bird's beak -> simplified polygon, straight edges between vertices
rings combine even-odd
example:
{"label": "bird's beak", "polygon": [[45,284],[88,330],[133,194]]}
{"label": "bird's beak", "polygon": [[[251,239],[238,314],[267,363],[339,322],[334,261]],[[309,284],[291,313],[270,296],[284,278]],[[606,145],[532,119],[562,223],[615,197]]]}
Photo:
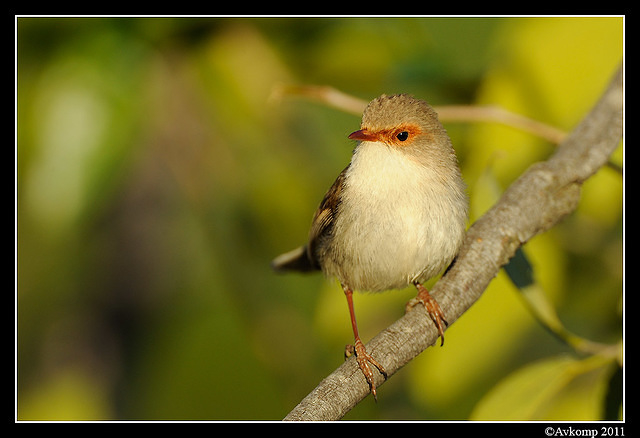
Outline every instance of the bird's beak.
{"label": "bird's beak", "polygon": [[378,140],[377,136],[373,133],[371,133],[366,129],[362,129],[351,133],[347,138],[362,141],[376,141]]}

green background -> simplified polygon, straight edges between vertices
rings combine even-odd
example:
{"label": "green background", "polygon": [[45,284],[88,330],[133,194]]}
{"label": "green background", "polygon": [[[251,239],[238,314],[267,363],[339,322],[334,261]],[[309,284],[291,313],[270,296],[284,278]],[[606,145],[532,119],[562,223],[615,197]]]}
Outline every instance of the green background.
{"label": "green background", "polygon": [[[359,127],[359,117],[301,98],[270,99],[278,84],[328,85],[367,101],[383,93],[407,92],[435,104],[495,104],[570,132],[596,101],[623,59],[624,23],[621,17],[535,18],[18,18],[17,22],[16,277],[17,420],[279,420],[341,362],[344,344],[352,342],[347,306],[340,286],[319,276],[275,275],[268,266],[271,258],[304,242],[313,212],[327,188],[349,160],[353,144],[346,136]],[[379,388],[377,405],[369,396],[345,418],[394,420],[539,419],[589,420],[622,417],[620,369],[608,356],[583,354],[557,339],[536,320],[523,296],[502,271],[477,303],[447,331],[445,347],[428,349]],[[620,173],[605,167],[586,183],[578,211],[551,231],[532,240],[524,248],[540,291],[568,330],[591,341],[615,345],[623,336],[623,179]],[[553,154],[553,144],[514,129],[491,123],[447,123],[471,197],[472,221],[484,212],[528,166]],[[404,313],[404,305],[416,292],[408,290],[354,297],[361,333],[365,342]],[[611,160],[622,166],[622,146]]]}

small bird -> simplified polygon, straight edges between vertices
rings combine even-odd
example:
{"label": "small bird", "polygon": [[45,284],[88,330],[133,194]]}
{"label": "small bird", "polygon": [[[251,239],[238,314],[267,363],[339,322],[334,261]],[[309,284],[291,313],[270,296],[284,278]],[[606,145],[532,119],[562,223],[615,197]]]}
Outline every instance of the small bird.
{"label": "small bird", "polygon": [[407,304],[407,310],[419,303],[423,304],[437,328],[442,344],[444,340],[445,316],[436,301],[422,284],[442,272],[454,259],[463,240],[468,214],[468,199],[456,156],[449,137],[432,107],[424,101],[407,94],[381,95],[369,103],[364,111],[360,128],[347,137],[358,141],[349,164],[339,175],[324,197],[313,218],[307,244],[275,258],[271,264],[277,272],[294,271],[306,272],[320,270],[328,277],[335,277],[340,282],[347,299],[355,342],[351,348],[376,400],[377,396],[370,363],[386,377],[385,368],[366,351],[358,332],[352,296],[354,291],[380,292],[415,285],[418,296]]}

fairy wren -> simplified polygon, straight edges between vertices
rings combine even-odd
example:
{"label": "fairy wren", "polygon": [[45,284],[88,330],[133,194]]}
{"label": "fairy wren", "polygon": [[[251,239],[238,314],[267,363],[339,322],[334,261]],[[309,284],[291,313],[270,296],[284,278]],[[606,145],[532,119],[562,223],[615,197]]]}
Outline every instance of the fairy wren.
{"label": "fairy wren", "polygon": [[429,104],[406,94],[380,96],[369,103],[364,111],[360,128],[347,137],[358,141],[349,164],[340,174],[323,199],[313,218],[307,244],[277,257],[271,264],[276,271],[309,271],[320,270],[327,276],[336,278],[341,284],[347,299],[355,341],[353,348],[359,365],[376,399],[376,391],[370,362],[386,377],[385,369],[366,350],[358,333],[352,297],[353,291],[379,292],[414,285],[418,291],[417,297],[409,303],[408,308],[418,303],[424,305],[444,342],[445,316],[434,298],[430,296],[423,283],[442,272],[454,259],[463,240],[468,214],[468,198],[455,153],[448,135],[438,119],[437,114]]}

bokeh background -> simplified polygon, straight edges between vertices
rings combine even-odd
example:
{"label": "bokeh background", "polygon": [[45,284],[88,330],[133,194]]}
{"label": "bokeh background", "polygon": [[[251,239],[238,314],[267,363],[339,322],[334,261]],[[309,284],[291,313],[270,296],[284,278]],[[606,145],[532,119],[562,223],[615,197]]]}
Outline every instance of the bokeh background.
{"label": "bokeh background", "polygon": [[[277,85],[328,85],[367,101],[383,93],[409,92],[434,104],[495,104],[570,132],[593,105],[624,58],[624,22],[622,17],[504,18],[121,18],[16,18],[17,77],[16,112],[16,419],[21,420],[279,420],[341,362],[344,345],[353,341],[346,303],[339,285],[318,275],[274,275],[269,265],[271,258],[304,242],[313,213],[322,196],[349,159],[354,144],[346,136],[359,127],[359,117],[304,98],[272,99]],[[344,418],[398,420],[427,419],[582,419],[622,418],[622,382],[617,361],[578,352],[558,339],[536,320],[522,295],[503,271],[469,312],[448,329],[444,348],[430,348],[380,387],[377,405],[369,396]],[[623,179],[620,172],[607,166],[586,183],[578,211],[548,233],[535,238],[524,247],[538,286],[568,330],[593,342],[616,345],[623,336]],[[472,221],[489,208],[507,186],[530,165],[553,154],[554,145],[535,136],[495,123],[447,123],[471,196]],[[365,341],[402,315],[415,290],[355,296],[361,334]],[[611,159],[622,167],[622,146]]]}

